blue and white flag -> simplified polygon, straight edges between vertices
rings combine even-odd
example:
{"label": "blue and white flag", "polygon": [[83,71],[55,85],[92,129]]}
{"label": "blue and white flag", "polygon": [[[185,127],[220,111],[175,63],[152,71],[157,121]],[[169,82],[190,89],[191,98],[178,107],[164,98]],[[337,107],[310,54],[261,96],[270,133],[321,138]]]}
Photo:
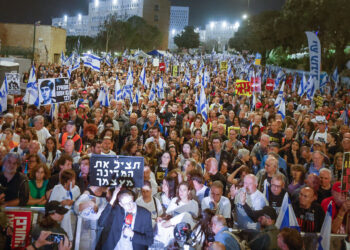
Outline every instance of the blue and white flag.
{"label": "blue and white flag", "polygon": [[327,250],[331,249],[330,246],[331,235],[332,221],[332,201],[331,201],[328,206],[327,210],[320,233],[318,240],[318,245],[317,249],[320,250]]}
{"label": "blue and white flag", "polygon": [[104,56],[103,60],[109,67],[111,67],[111,54],[109,53],[107,53],[105,57]]}
{"label": "blue and white flag", "polygon": [[300,228],[296,217],[290,200],[287,192],[286,192],[283,200],[279,214],[277,219],[275,225],[278,229],[282,229],[286,227],[288,228],[292,228],[297,229],[300,233]]}
{"label": "blue and white flag", "polygon": [[196,109],[196,113],[199,114],[201,113],[200,106],[200,98],[198,97],[199,93],[199,92],[194,95],[196,95],[195,104]]}
{"label": "blue and white flag", "polygon": [[283,70],[282,71],[281,67],[277,73],[276,79],[274,87],[274,89],[275,91],[278,87],[280,82],[285,80],[286,76]]}
{"label": "blue and white flag", "polygon": [[115,85],[115,90],[114,99],[117,100],[117,101],[122,99],[122,92],[119,80],[117,77]]}
{"label": "blue and white flag", "polygon": [[118,57],[114,58],[113,62],[115,66],[116,65],[118,64]]}
{"label": "blue and white flag", "polygon": [[320,83],[321,63],[321,45],[319,39],[315,33],[313,32],[305,32],[307,36],[308,42],[309,51],[310,65],[310,73],[311,77],[315,79],[314,86],[315,90],[319,89]]}
{"label": "blue and white flag", "polygon": [[310,75],[310,77],[307,83],[307,87],[305,91],[306,91],[307,95],[307,98],[311,100],[313,99],[316,89],[316,79]]}
{"label": "blue and white flag", "polygon": [[100,101],[101,106],[109,107],[110,106],[109,97],[109,92],[107,87],[105,86],[103,87],[101,87],[100,92],[98,98],[99,103]]}
{"label": "blue and white flag", "polygon": [[100,66],[101,58],[92,54],[84,53],[82,58],[81,58],[84,64],[84,66],[89,67],[94,70],[96,71],[100,71]]}
{"label": "blue and white flag", "polygon": [[200,84],[200,76],[199,71],[198,71],[196,76],[194,84],[194,88],[197,88]]}
{"label": "blue and white flag", "polygon": [[126,83],[124,87],[123,88],[122,95],[124,100],[127,96],[128,96],[130,100],[131,101],[133,97],[132,95],[133,93],[133,70],[132,72],[130,65],[129,67],[127,77]]}
{"label": "blue and white flag", "polygon": [[137,88],[135,96],[133,100],[133,102],[137,102],[135,103],[139,104],[140,94],[139,88],[138,90]]}
{"label": "blue and white flag", "polygon": [[156,87],[157,89],[157,96],[158,100],[161,100],[165,98],[164,95],[164,88],[163,77],[160,77],[159,81]]}
{"label": "blue and white flag", "polygon": [[206,97],[205,90],[204,92],[204,88],[202,85],[200,95],[200,112],[205,121],[208,119],[208,103]]}
{"label": "blue and white flag", "polygon": [[7,110],[7,104],[8,88],[8,84],[6,75],[5,74],[5,78],[3,83],[0,89],[0,112],[3,112]]}
{"label": "blue and white flag", "polygon": [[184,76],[184,81],[185,81],[187,86],[190,86],[190,80],[191,76],[189,70],[189,69],[187,66]]}
{"label": "blue and white flag", "polygon": [[146,71],[144,66],[139,77],[140,82],[141,82],[145,89],[148,89],[148,85],[146,77]]}
{"label": "blue and white flag", "polygon": [[321,75],[320,90],[323,95],[324,91],[325,86],[326,88],[327,83],[329,83],[330,82],[329,77],[327,73],[323,73],[325,74]]}
{"label": "blue and white flag", "polygon": [[275,102],[274,106],[277,107],[281,104],[283,98],[284,92],[284,90],[285,82],[283,82],[280,89],[276,99]]}
{"label": "blue and white flag", "polygon": [[39,95],[38,84],[37,84],[35,68],[33,65],[32,68],[30,72],[29,79],[27,84],[26,93],[23,99],[24,102],[29,104],[33,104],[38,107],[39,105]]}
{"label": "blue and white flag", "polygon": [[61,59],[60,57],[61,61],[61,65],[64,65],[66,60],[66,58],[62,50],[61,55]]}
{"label": "blue and white flag", "polygon": [[283,97],[279,106],[279,108],[277,112],[277,113],[281,115],[283,120],[284,120],[286,115],[285,102],[285,98]]}
{"label": "blue and white flag", "polygon": [[304,73],[303,74],[303,75],[300,81],[300,84],[298,90],[298,94],[300,97],[304,95],[303,94],[305,93],[305,91],[307,84],[306,77]]}
{"label": "blue and white flag", "polygon": [[338,92],[339,88],[338,83],[339,85],[339,76],[337,67],[336,67],[332,75],[332,79],[335,84],[334,87],[334,94],[336,94]]}
{"label": "blue and white flag", "polygon": [[59,103],[53,103],[55,104],[51,104],[50,113],[49,113],[51,120],[51,122],[53,122],[55,117],[57,117],[59,108]]}
{"label": "blue and white flag", "polygon": [[346,105],[346,108],[343,112],[340,117],[343,121],[343,122],[345,125],[349,125],[349,118],[348,109]]}
{"label": "blue and white flag", "polygon": [[153,79],[149,95],[149,101],[154,101],[156,97],[156,94],[155,83]]}
{"label": "blue and white flag", "polygon": [[216,63],[213,71],[213,72],[215,75],[216,77],[218,73],[218,69]]}

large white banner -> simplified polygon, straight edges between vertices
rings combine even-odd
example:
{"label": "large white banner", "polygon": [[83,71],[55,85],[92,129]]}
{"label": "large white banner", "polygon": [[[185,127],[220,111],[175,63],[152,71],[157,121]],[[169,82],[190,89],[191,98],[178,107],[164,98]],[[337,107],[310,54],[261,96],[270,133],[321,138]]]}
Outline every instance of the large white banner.
{"label": "large white banner", "polygon": [[315,79],[315,83],[316,83],[315,89],[319,89],[320,83],[321,62],[321,45],[319,39],[315,33],[313,32],[305,32],[307,36],[308,42],[309,51],[310,63],[310,73],[311,77]]}

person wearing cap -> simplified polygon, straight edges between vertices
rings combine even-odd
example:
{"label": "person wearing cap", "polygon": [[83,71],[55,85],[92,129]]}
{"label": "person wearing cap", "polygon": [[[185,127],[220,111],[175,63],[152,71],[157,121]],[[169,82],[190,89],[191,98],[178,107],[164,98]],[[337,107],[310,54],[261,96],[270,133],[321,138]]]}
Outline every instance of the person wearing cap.
{"label": "person wearing cap", "polygon": [[44,217],[35,224],[31,232],[32,242],[31,246],[35,249],[44,249],[42,250],[58,249],[58,244],[52,243],[39,247],[39,240],[40,236],[43,231],[53,233],[67,235],[66,231],[60,226],[65,214],[68,212],[68,209],[66,208],[57,201],[49,201],[45,206],[45,213]]}
{"label": "person wearing cap", "polygon": [[78,99],[76,103],[76,107],[78,108],[81,104],[86,104],[90,107],[88,108],[91,108],[93,104],[91,100],[88,99],[88,94],[86,90],[83,90],[81,93],[81,98]]}
{"label": "person wearing cap", "polygon": [[248,244],[251,249],[277,249],[277,238],[279,231],[275,225],[277,218],[277,214],[274,208],[267,206],[263,207],[261,210],[253,211],[249,206],[245,205],[244,207],[247,213],[252,219],[260,224],[261,230]]}
{"label": "person wearing cap", "polygon": [[62,148],[63,148],[67,140],[73,140],[74,144],[74,147],[75,151],[80,153],[82,150],[82,146],[83,146],[81,137],[76,133],[76,125],[74,121],[70,120],[67,123],[66,128],[66,132],[60,135],[59,138],[59,143],[61,147]]}
{"label": "person wearing cap", "polygon": [[316,116],[316,118],[312,120],[312,122],[317,123],[317,129],[315,129],[312,133],[310,137],[311,142],[318,141],[322,143],[327,143],[327,132],[326,127],[327,121],[325,117],[323,116]]}
{"label": "person wearing cap", "polygon": [[329,203],[332,202],[332,233],[340,234],[342,233],[346,233],[346,227],[345,229],[346,221],[346,216],[345,216],[350,210],[350,200],[347,200],[346,190],[342,190],[342,186],[340,181],[333,183],[332,190],[332,196],[327,198],[322,201],[321,205],[324,211],[326,212],[328,208]]}

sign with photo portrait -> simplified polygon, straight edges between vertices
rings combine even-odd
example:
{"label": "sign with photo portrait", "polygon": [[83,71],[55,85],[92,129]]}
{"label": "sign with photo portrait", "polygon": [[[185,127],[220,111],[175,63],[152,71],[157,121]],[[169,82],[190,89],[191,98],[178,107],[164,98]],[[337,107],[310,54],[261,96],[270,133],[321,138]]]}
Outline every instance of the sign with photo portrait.
{"label": "sign with photo portrait", "polygon": [[40,105],[48,105],[56,103],[67,102],[71,101],[70,100],[70,92],[69,79],[67,78],[49,78],[45,79],[38,79],[39,95],[39,99]]}
{"label": "sign with photo portrait", "polygon": [[5,73],[6,79],[7,79],[8,87],[8,93],[11,95],[19,95],[21,94],[21,90],[20,75],[19,73]]}

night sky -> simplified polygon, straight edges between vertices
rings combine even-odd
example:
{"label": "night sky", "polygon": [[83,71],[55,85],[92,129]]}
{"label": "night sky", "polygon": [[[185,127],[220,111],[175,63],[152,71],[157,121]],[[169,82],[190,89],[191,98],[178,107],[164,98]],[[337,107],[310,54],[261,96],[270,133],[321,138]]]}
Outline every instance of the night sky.
{"label": "night sky", "polygon": [[[93,0],[8,0],[0,0],[0,22],[21,23],[32,23],[39,20],[44,24],[51,24],[51,17],[61,17],[65,14],[72,16],[81,13],[85,16],[88,12],[88,3]],[[205,24],[213,20],[226,20],[230,22],[234,22],[240,19],[243,13],[248,13],[252,14],[260,12],[264,10],[280,9],[285,0],[249,0],[250,4],[250,7],[248,11],[248,0],[171,0],[173,5],[188,6],[190,7],[190,17],[189,24],[191,25],[204,27]]]}

